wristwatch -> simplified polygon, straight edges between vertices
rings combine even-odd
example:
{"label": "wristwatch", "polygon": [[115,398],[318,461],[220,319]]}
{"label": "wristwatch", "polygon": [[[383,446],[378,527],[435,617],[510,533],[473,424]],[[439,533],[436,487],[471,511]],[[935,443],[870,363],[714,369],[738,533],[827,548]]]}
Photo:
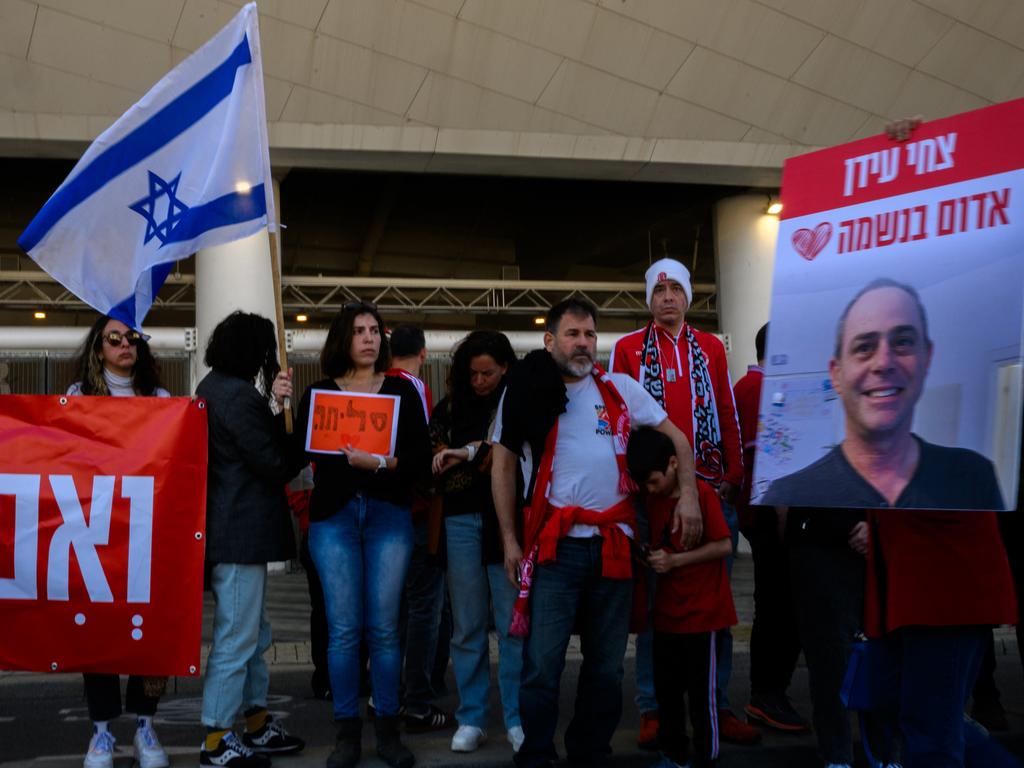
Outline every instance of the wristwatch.
{"label": "wristwatch", "polygon": [[378,462],[378,466],[374,471],[376,472],[387,469],[387,458],[383,455],[377,454],[376,457]]}

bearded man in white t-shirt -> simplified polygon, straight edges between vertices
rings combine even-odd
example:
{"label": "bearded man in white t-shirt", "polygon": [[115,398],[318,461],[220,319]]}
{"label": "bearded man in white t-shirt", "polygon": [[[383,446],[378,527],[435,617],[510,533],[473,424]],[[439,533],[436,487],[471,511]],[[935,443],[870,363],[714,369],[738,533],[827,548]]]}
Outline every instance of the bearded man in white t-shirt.
{"label": "bearded man in white t-shirt", "polygon": [[625,451],[631,427],[653,426],[673,439],[679,465],[680,499],[673,518],[673,533],[681,530],[685,547],[694,546],[700,540],[702,520],[697,501],[692,447],[654,399],[628,374],[607,374],[595,363],[597,310],[589,301],[571,297],[549,310],[543,349],[532,352],[511,372],[495,428],[492,485],[502,536],[507,574],[520,589],[511,632],[526,635],[519,707],[526,739],[514,759],[521,768],[547,768],[557,757],[553,739],[558,718],[559,683],[571,633],[580,632],[582,657],[574,716],[564,736],[569,763],[588,766],[600,765],[611,752],[610,741],[621,715],[622,666],[631,616],[632,592],[631,542],[635,525],[632,497],[635,488],[625,467]]}

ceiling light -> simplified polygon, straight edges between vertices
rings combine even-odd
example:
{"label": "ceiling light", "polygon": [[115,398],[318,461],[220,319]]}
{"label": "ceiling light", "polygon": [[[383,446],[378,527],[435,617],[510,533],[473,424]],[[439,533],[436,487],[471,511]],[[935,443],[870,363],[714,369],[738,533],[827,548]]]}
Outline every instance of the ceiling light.
{"label": "ceiling light", "polygon": [[36,311],[33,315],[34,319],[41,320],[46,319],[46,313],[43,311]]}
{"label": "ceiling light", "polygon": [[300,323],[304,323],[308,321],[308,316],[305,314],[300,314],[296,315],[295,320]]}
{"label": "ceiling light", "polygon": [[249,182],[245,181],[238,181],[235,185],[235,191],[240,194],[247,194],[252,190],[252,186]]}
{"label": "ceiling light", "polygon": [[768,196],[768,202],[765,211],[767,214],[776,216],[780,214],[783,209],[783,205],[778,198],[771,195]]}
{"label": "ceiling light", "polygon": [[543,317],[535,317],[533,323],[534,321],[534,324],[539,326],[545,324],[545,318]]}

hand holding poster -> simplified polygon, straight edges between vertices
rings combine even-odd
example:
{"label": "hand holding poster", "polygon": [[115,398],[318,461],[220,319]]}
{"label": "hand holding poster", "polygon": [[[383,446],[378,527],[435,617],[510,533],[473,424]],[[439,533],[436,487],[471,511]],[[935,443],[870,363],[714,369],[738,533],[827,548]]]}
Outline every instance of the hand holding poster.
{"label": "hand holding poster", "polygon": [[4,629],[0,636],[0,669],[192,676],[199,674],[205,520],[207,449],[206,413],[201,403],[184,398],[15,396],[0,397],[0,453],[5,459],[0,481],[0,612]]}
{"label": "hand holding poster", "polygon": [[788,506],[909,507],[925,509],[1004,509],[1016,496],[1021,410],[1021,338],[1024,315],[1024,142],[1024,99],[921,125],[904,143],[876,137],[798,157],[785,163],[782,193],[784,207],[777,248],[753,501]]}
{"label": "hand holding poster", "polygon": [[344,392],[314,389],[311,394],[310,415],[305,444],[307,452],[336,454],[349,445],[368,453],[389,456],[394,456],[400,401],[399,396]]}

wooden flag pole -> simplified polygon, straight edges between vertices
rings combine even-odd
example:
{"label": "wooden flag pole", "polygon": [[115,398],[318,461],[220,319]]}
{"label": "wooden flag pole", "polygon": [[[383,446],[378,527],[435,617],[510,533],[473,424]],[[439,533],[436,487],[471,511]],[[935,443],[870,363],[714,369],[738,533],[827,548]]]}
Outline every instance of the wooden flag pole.
{"label": "wooden flag pole", "polygon": [[[282,297],[280,262],[278,248],[278,234],[268,230],[275,309],[275,323],[277,331],[279,359],[282,369],[287,372],[288,368]],[[285,399],[284,410],[286,433],[291,434],[293,430],[293,420],[290,399]]]}

